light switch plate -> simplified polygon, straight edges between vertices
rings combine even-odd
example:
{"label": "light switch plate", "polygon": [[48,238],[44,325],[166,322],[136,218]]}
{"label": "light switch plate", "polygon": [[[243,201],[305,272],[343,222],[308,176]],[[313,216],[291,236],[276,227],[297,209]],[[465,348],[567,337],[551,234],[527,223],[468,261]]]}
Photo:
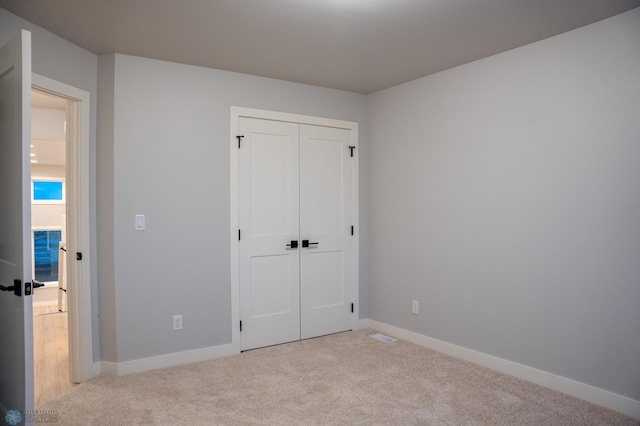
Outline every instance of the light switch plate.
{"label": "light switch plate", "polygon": [[141,231],[145,230],[145,215],[135,215],[135,230],[137,231]]}

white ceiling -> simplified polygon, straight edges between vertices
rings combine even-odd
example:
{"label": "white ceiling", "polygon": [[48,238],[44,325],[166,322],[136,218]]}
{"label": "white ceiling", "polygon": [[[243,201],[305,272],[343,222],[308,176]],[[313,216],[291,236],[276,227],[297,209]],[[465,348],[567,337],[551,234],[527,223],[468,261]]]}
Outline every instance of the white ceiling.
{"label": "white ceiling", "polygon": [[558,34],[640,6],[639,0],[136,0],[0,0],[0,6],[96,54],[121,53],[251,74],[363,93],[369,93]]}
{"label": "white ceiling", "polygon": [[32,107],[51,109],[66,110],[67,105],[67,101],[63,98],[55,96],[35,90],[32,90],[31,95],[31,99]]}
{"label": "white ceiling", "polygon": [[32,164],[52,166],[63,166],[66,164],[65,157],[65,140],[39,139],[32,139],[31,144],[31,153],[36,154],[32,157]]}
{"label": "white ceiling", "polygon": [[[48,165],[63,166],[66,162],[65,140],[58,139],[58,135],[43,135],[47,138],[40,138],[32,139],[31,144],[31,153],[35,154],[31,159],[37,161],[37,165]],[[50,95],[36,90],[32,90],[31,97],[32,107],[38,108],[60,110],[66,110],[67,106],[67,101],[63,98]],[[37,119],[37,116],[33,115],[32,120]],[[36,123],[31,124],[36,126]]]}

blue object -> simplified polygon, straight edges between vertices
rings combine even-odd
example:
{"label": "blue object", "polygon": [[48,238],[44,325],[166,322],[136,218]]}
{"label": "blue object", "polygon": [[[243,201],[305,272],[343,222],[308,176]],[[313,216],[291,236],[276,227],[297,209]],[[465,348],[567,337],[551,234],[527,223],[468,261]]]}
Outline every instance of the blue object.
{"label": "blue object", "polygon": [[33,181],[33,199],[39,201],[63,201],[63,181]]}

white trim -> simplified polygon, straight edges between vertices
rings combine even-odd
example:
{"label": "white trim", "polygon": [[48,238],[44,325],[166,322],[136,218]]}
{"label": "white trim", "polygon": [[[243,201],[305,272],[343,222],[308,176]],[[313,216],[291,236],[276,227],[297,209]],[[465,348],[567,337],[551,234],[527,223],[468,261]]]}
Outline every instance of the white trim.
{"label": "white trim", "polygon": [[353,199],[352,211],[355,230],[354,241],[353,300],[354,306],[353,329],[357,329],[359,324],[359,202],[358,133],[358,123],[333,119],[279,112],[231,106],[230,111],[230,256],[231,306],[231,325],[233,353],[240,353],[240,337],[239,324],[240,318],[238,236],[239,191],[238,186],[238,143],[237,139],[239,118],[243,117],[321,126],[345,129],[350,130],[352,139],[351,144],[356,147],[355,152],[355,160],[352,169]]}
{"label": "white trim", "polygon": [[358,329],[360,321],[360,293],[359,289],[360,285],[359,271],[360,267],[360,252],[359,248],[360,234],[360,224],[359,219],[360,215],[359,206],[360,193],[359,176],[359,130],[358,123],[353,122],[350,128],[351,132],[351,146],[355,146],[354,159],[352,166],[352,212],[354,231],[352,272],[353,282],[353,301],[354,305],[353,322],[353,329]]}
{"label": "white trim", "polygon": [[101,374],[113,376],[118,376],[118,363],[103,361],[99,361],[101,362],[95,363],[98,365],[98,369],[100,373]]}
{"label": "white trim", "polygon": [[[47,301],[33,302],[32,305],[34,307],[53,306],[57,308],[58,305],[57,301],[55,300],[53,301]],[[46,286],[46,288],[51,288],[53,287]],[[56,311],[54,312],[58,312],[56,308]]]}
{"label": "white trim", "polygon": [[239,280],[239,244],[237,234],[239,227],[239,181],[238,177],[239,169],[238,163],[239,159],[239,155],[236,143],[238,139],[233,136],[239,134],[238,125],[241,112],[234,107],[231,107],[230,116],[230,267],[231,313],[232,349],[233,353],[240,353],[241,349],[240,333],[239,329],[240,313]]}
{"label": "white trim", "polygon": [[370,326],[369,319],[360,319],[354,329],[354,331],[357,330],[364,330],[371,327]]}
{"label": "white trim", "polygon": [[193,350],[174,353],[147,358],[117,363],[102,361],[99,364],[100,373],[103,374],[120,376],[148,371],[163,368],[171,367],[229,356],[233,354],[231,343],[222,345]]}
{"label": "white trim", "polygon": [[100,375],[101,373],[101,368],[102,362],[98,361],[98,362],[93,363],[91,367],[91,377],[96,377]]}
{"label": "white trim", "polygon": [[71,252],[83,252],[82,262],[70,262],[68,273],[69,282],[78,282],[82,284],[68,292],[70,380],[76,382],[85,381],[95,376],[93,356],[92,317],[91,306],[91,270],[92,260],[90,254],[89,178],[90,148],[90,93],[38,74],[32,73],[32,88],[65,98],[70,101],[67,113],[67,136],[72,142],[73,146],[67,149],[67,183],[66,194],[68,206],[67,211],[72,207],[73,227],[67,226],[67,243]]}
{"label": "white trim", "polygon": [[386,334],[460,359],[546,387],[578,398],[616,411],[636,419],[640,419],[640,402],[618,394],[560,376],[490,355],[466,348],[373,320],[368,320],[369,327]]}

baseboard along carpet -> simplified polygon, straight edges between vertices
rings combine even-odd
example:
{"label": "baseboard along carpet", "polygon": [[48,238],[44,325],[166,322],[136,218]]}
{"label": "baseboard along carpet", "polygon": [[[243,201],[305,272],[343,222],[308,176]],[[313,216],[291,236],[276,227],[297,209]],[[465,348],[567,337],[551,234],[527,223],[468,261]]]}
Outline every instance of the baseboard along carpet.
{"label": "baseboard along carpet", "polygon": [[343,333],[250,351],[238,355],[121,377],[101,376],[75,387],[59,398],[37,409],[63,425],[264,425],[397,425],[401,424],[456,425],[639,425],[634,419],[561,393],[400,340],[388,343],[370,337],[374,329]]}

